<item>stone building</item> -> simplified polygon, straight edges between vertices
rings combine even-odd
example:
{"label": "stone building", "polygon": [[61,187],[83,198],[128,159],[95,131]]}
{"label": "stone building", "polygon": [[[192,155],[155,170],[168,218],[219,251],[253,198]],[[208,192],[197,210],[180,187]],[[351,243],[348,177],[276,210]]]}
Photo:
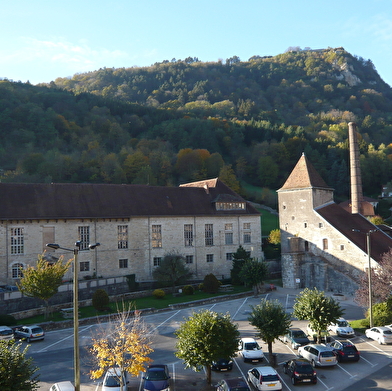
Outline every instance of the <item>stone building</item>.
{"label": "stone building", "polygon": [[[309,161],[303,154],[283,186],[278,190],[279,216],[281,236],[282,275],[284,288],[306,287],[335,292],[353,294],[357,287],[358,278],[369,266],[376,267],[383,254],[389,251],[392,246],[392,238],[364,217],[360,212],[363,207],[350,208],[351,212],[335,203],[333,199],[333,189],[328,186]],[[362,201],[360,190],[353,187],[351,199]],[[367,247],[368,239],[370,243],[370,255]]]}
{"label": "stone building", "polygon": [[[176,252],[184,255],[195,279],[202,279],[207,273],[213,273],[219,278],[229,278],[232,265],[232,255],[241,244],[255,258],[262,260],[261,226],[260,213],[217,178],[173,187],[103,184],[30,184],[0,183],[0,285],[8,284],[13,285],[27,265],[34,265],[38,255],[46,251],[45,258],[55,261],[62,254],[67,260],[74,255],[69,252],[47,248],[46,243],[56,243],[65,248],[73,249],[76,241],[80,241],[79,264],[79,277],[84,278],[134,275],[136,281],[151,281],[153,270],[167,253]],[[96,249],[88,251],[89,243],[101,243]],[[65,278],[72,278],[70,270]]]}

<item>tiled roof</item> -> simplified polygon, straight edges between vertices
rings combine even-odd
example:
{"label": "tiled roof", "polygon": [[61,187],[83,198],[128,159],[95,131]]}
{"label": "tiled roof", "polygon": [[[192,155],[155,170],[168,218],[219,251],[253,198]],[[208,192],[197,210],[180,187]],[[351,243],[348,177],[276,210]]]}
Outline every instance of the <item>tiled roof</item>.
{"label": "tiled roof", "polygon": [[298,189],[314,187],[331,189],[325,182],[306,157],[303,153],[301,157],[288,178],[280,190]]}
{"label": "tiled roof", "polygon": [[[241,201],[245,201],[218,179],[207,181],[207,189],[202,187],[185,185],[180,187],[167,187],[135,185],[99,184],[38,184],[0,183],[0,220],[47,219],[97,218],[126,218],[134,216],[178,216],[217,215],[228,214],[228,211],[216,211],[213,202],[220,195],[227,194]],[[246,210],[235,210],[236,214],[261,214],[252,206],[248,203]]]}
{"label": "tiled roof", "polygon": [[331,203],[327,205],[316,209],[315,211],[327,221],[332,226],[343,234],[350,241],[367,253],[367,233],[375,230],[375,232],[370,233],[371,252],[371,256],[374,260],[379,261],[384,253],[388,252],[392,246],[392,238],[385,233],[360,214],[351,214],[335,203]]}

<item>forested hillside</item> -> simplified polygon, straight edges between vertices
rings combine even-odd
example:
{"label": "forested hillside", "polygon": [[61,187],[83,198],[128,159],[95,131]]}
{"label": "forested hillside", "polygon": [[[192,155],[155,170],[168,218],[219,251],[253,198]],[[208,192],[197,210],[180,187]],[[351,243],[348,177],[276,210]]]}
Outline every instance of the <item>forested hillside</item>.
{"label": "forested hillside", "polygon": [[371,61],[355,57],[341,48],[323,50],[301,50],[288,52],[274,57],[253,57],[245,62],[235,56],[225,61],[204,63],[195,58],[166,61],[142,68],[103,69],[67,78],[59,78],[47,85],[33,85],[5,80],[0,80],[0,173],[2,181],[45,182],[92,182],[176,185],[183,182],[221,176],[235,189],[239,181],[276,190],[281,186],[303,151],[331,187],[336,189],[335,194],[342,199],[349,198],[347,123],[355,120],[361,135],[360,146],[364,193],[369,196],[378,196],[382,185],[392,179],[392,90],[379,76]]}

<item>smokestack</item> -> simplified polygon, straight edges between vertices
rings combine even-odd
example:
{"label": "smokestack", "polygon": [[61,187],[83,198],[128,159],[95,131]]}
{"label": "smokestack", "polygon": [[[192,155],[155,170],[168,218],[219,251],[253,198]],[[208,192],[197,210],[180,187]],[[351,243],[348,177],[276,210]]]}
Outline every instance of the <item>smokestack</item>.
{"label": "smokestack", "polygon": [[363,199],[362,188],[361,174],[360,170],[359,153],[359,149],[357,139],[357,132],[356,123],[351,122],[348,124],[349,128],[349,139],[350,161],[350,169],[351,191],[351,206],[352,214],[360,213],[360,210]]}

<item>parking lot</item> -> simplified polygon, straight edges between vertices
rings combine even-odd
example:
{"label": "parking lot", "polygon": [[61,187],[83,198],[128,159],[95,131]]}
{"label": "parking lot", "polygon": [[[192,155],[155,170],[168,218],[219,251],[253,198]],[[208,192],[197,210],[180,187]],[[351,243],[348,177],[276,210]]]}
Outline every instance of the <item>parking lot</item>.
{"label": "parking lot", "polygon": [[[288,312],[291,312],[297,292],[293,290],[277,289],[279,290],[257,297],[249,297],[228,301],[217,302],[198,307],[179,308],[143,316],[144,321],[149,325],[154,351],[151,356],[155,363],[163,363],[168,365],[172,376],[172,388],[176,391],[196,390],[201,391],[205,384],[205,373],[192,371],[184,368],[184,364],[174,355],[176,340],[174,333],[182,322],[194,312],[203,309],[208,309],[222,313],[229,313],[233,321],[237,324],[242,337],[256,337],[256,329],[250,325],[247,319],[251,311],[250,305],[257,305],[263,298],[280,300]],[[351,339],[361,353],[361,360],[357,363],[340,363],[333,367],[316,368],[319,382],[315,385],[291,385],[289,377],[282,372],[282,363],[298,354],[288,345],[279,340],[273,344],[273,351],[277,356],[277,370],[282,380],[284,390],[304,389],[309,387],[313,390],[343,390],[362,379],[366,379],[391,362],[392,354],[392,345],[381,345],[362,336],[356,336]],[[47,390],[54,381],[73,380],[72,359],[72,330],[65,330],[47,333],[45,341],[33,343],[29,351],[35,359],[40,357],[44,366],[40,365],[41,381],[41,390]],[[96,327],[104,327],[95,325],[80,328],[80,337],[82,362],[81,373],[82,391],[95,390],[97,384],[88,377],[87,373],[91,366],[85,347],[90,343]],[[247,371],[254,366],[263,365],[269,365],[267,346],[263,341],[258,339],[259,344],[263,348],[265,359],[261,364],[244,363],[241,357],[237,356],[234,360],[234,369],[229,372],[212,372],[212,383],[216,384],[221,378],[242,376],[246,378]],[[362,312],[351,300],[341,301],[341,305],[345,312],[344,316],[348,321],[363,317]],[[129,390],[142,390],[142,380],[141,376],[137,378],[130,378]],[[292,326],[306,330],[306,322],[293,320]],[[42,355],[53,356],[53,360],[46,362]]]}

